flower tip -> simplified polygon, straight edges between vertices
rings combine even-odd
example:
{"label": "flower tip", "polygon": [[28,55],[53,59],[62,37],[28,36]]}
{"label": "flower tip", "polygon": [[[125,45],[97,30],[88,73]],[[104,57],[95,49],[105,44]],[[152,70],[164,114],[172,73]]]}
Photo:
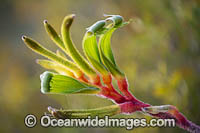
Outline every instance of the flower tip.
{"label": "flower tip", "polygon": [[95,33],[93,31],[89,31],[87,28],[86,30],[88,30],[87,32],[88,35],[93,35]]}
{"label": "flower tip", "polygon": [[110,17],[112,15],[104,14],[103,13],[103,17]]}
{"label": "flower tip", "polygon": [[72,17],[70,18],[75,18],[76,15],[74,14],[69,15]]}
{"label": "flower tip", "polygon": [[113,22],[113,26],[117,25],[122,23],[124,19],[123,18],[122,16],[118,15],[107,15],[107,17],[106,21],[112,21]]}
{"label": "flower tip", "polygon": [[40,60],[41,59],[36,59],[35,63],[36,62],[38,65],[40,61]]}
{"label": "flower tip", "polygon": [[53,76],[54,75],[50,72],[47,71],[45,72],[44,73],[40,75],[41,83],[41,92],[44,93],[44,94],[49,92],[50,90],[50,83],[51,79]]}
{"label": "flower tip", "polygon": [[63,22],[63,26],[66,26],[68,29],[70,27],[75,17],[75,14],[70,14],[72,15],[68,15],[64,18]]}
{"label": "flower tip", "polygon": [[68,15],[64,18],[68,20],[73,20],[74,19],[76,15],[75,14],[71,14],[69,15]]}
{"label": "flower tip", "polygon": [[22,37],[23,42],[24,40],[25,42],[26,37],[27,38],[24,34]]}
{"label": "flower tip", "polygon": [[106,22],[105,20],[101,20],[99,21],[98,21],[91,26],[87,28],[86,27],[87,33],[89,33],[91,35],[95,33],[100,30],[105,26]]}
{"label": "flower tip", "polygon": [[46,20],[43,21],[44,24],[48,24],[48,21]]}
{"label": "flower tip", "polygon": [[47,109],[52,115],[54,112],[56,112],[56,109],[51,107],[50,105]]}

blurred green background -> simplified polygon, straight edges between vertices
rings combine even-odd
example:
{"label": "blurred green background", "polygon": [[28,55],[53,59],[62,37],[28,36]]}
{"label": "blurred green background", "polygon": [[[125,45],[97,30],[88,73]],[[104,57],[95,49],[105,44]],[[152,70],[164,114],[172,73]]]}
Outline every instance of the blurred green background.
{"label": "blurred green background", "polygon": [[[0,75],[0,106],[0,133],[26,133],[45,132],[52,133],[57,132],[61,133],[70,132],[92,132],[96,133],[103,132],[108,133],[113,132],[117,133],[124,132],[132,132],[137,133],[147,132],[151,133],[162,132],[185,132],[181,129],[177,128],[137,128],[129,131],[119,128],[83,128],[79,129],[75,128],[42,128],[39,124],[35,127],[30,129],[24,126],[24,117],[28,114],[35,114],[38,118],[46,112],[49,105],[58,108],[73,109],[78,108],[94,108],[113,104],[110,101],[93,96],[85,96],[71,95],[67,96],[53,95],[43,95],[40,91],[40,82],[39,75],[45,70],[35,63],[35,59],[42,57],[34,53],[24,45],[20,38],[24,34],[31,37],[40,42],[46,47],[54,51],[57,49],[45,32],[42,21],[46,19],[55,27],[57,31],[60,31],[60,25],[64,16],[73,13],[77,15],[71,30],[73,39],[79,50],[81,50],[81,41],[86,28],[98,20],[102,19],[103,13],[110,14],[120,14],[127,20],[132,18],[133,22],[127,26],[117,31],[112,38],[112,46],[117,61],[121,69],[126,73],[129,80],[131,90],[137,98],[154,105],[171,104],[177,106],[189,119],[200,125],[200,88],[200,3],[196,0],[148,0],[144,1],[140,0],[61,0],[0,0]],[[128,116],[120,115],[116,117],[145,117],[140,113],[135,113]]]}

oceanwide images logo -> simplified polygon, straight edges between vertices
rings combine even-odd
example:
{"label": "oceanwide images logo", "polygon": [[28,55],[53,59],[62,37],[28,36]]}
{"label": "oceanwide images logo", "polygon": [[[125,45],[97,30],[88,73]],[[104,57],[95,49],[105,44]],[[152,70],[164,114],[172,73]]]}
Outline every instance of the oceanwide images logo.
{"label": "oceanwide images logo", "polygon": [[[58,119],[52,118],[46,115],[45,115],[40,118],[40,125],[43,127],[72,127],[76,128],[81,127],[107,127],[105,128],[114,127],[125,128],[128,130],[139,127],[175,127],[175,120],[173,119],[152,119],[149,121],[146,120],[148,119],[142,118],[109,118],[109,116],[106,116],[102,118],[100,118],[97,116],[93,117],[89,116],[86,118],[67,119]],[[30,128],[35,126],[37,124],[37,120],[35,116],[33,115],[27,115],[25,118],[25,125]]]}

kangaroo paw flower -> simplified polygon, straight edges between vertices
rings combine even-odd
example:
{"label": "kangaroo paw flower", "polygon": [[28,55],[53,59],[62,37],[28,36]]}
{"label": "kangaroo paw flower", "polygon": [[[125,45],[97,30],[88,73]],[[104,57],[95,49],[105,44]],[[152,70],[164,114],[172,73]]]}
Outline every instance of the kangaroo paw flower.
{"label": "kangaroo paw flower", "polygon": [[[99,116],[100,117],[117,115],[118,114],[130,114],[137,111],[142,112],[146,115],[163,119],[175,119],[176,125],[181,128],[190,132],[200,133],[200,127],[190,121],[181,113],[180,113],[176,107],[171,105],[153,106],[136,99],[133,94],[130,93],[128,81],[124,73],[118,67],[111,48],[111,37],[115,30],[129,23],[131,21],[124,22],[123,16],[117,15],[104,15],[106,19],[98,21],[88,28],[83,38],[82,43],[84,53],[87,58],[87,60],[81,55],[73,43],[70,34],[70,28],[76,15],[72,14],[64,18],[61,28],[61,38],[51,25],[46,21],[44,21],[44,26],[52,41],[70,57],[71,57],[73,61],[68,60],[65,55],[58,50],[55,53],[47,49],[37,42],[30,38],[22,35],[22,39],[29,48],[35,52],[51,60],[40,59],[36,62],[46,69],[55,71],[57,73],[49,72],[47,71],[40,75],[41,83],[41,92],[44,94],[60,94],[64,95],[71,94],[91,94],[109,99],[113,101],[114,105],[93,109],[70,110],[56,109],[48,106],[48,110],[53,117],[62,119],[69,118],[87,118],[88,116],[93,117]],[[121,94],[113,87],[112,80],[116,80],[119,90],[123,94]],[[103,83],[100,83],[102,79]]]}

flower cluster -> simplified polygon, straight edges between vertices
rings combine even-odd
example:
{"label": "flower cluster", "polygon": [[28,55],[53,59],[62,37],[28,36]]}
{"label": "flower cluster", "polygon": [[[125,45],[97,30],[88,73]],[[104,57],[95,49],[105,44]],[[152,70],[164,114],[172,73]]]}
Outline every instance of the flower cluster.
{"label": "flower cluster", "polygon": [[[129,23],[124,21],[123,17],[119,15],[104,15],[106,19],[98,21],[88,28],[87,29],[82,41],[83,50],[86,58],[81,55],[73,43],[70,34],[70,28],[76,15],[72,14],[65,17],[61,27],[61,37],[45,19],[44,26],[51,39],[65,54],[59,51],[59,50],[55,53],[45,48],[37,42],[30,38],[22,35],[22,39],[27,46],[37,53],[40,54],[49,59],[50,60],[42,59],[38,59],[37,63],[43,67],[55,71],[51,72],[47,71],[41,74],[41,92],[45,94],[88,94],[95,95],[112,100],[115,105],[100,108],[84,110],[59,110],[51,107],[47,107],[52,116],[59,118],[84,118],[88,116],[98,116],[102,117],[106,115],[111,116],[122,113],[129,114],[138,111],[142,112],[151,116],[165,119],[172,118],[176,119],[176,125],[191,132],[200,132],[200,127],[189,121],[172,105],[153,106],[136,99],[134,95],[130,93],[129,88],[128,81],[124,73],[119,68],[114,58],[111,46],[111,36],[115,30]],[[112,80],[116,80],[121,94],[113,87]],[[67,58],[66,55],[70,57],[72,61]]]}

